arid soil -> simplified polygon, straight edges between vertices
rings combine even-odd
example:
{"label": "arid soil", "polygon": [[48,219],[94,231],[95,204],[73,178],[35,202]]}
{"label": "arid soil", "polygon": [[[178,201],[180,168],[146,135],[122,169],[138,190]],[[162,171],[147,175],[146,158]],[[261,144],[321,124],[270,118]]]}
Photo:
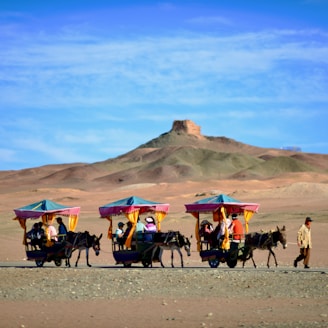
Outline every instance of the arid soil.
{"label": "arid soil", "polygon": [[271,270],[215,270],[208,268],[155,268],[151,269],[137,268],[126,269],[122,268],[52,268],[4,268],[0,269],[1,285],[1,324],[4,327],[126,327],[327,327],[328,306],[327,293],[327,274],[319,271],[305,272],[286,269],[281,271]]}
{"label": "arid soil", "polygon": [[[1,187],[0,202],[1,225],[0,230],[1,245],[0,252],[0,301],[1,305],[0,326],[7,327],[172,327],[328,327],[328,241],[327,237],[328,225],[328,176],[303,173],[298,173],[272,180],[252,181],[223,180],[195,182],[189,181],[181,183],[141,184],[97,190],[54,187],[31,188],[7,192],[5,187]],[[286,226],[288,237],[288,246],[285,250],[279,245],[275,250],[279,266],[275,268],[272,261],[270,269],[266,268],[267,252],[256,250],[253,256],[259,268],[253,268],[252,263],[247,261],[245,268],[239,262],[235,269],[230,269],[223,263],[216,269],[210,268],[206,262],[202,263],[192,238],[192,252],[189,258],[183,250],[185,267],[181,268],[177,252],[174,258],[175,269],[170,267],[170,254],[164,253],[165,269],[155,262],[153,268],[144,268],[139,264],[127,269],[115,264],[111,251],[110,241],[106,238],[108,221],[99,218],[98,207],[115,200],[134,195],[147,199],[171,204],[170,212],[162,224],[162,230],[179,230],[187,236],[194,234],[195,219],[185,211],[184,204],[198,200],[197,194],[208,196],[214,193],[225,193],[243,201],[261,203],[260,211],[250,220],[250,231],[266,230]],[[54,262],[46,263],[43,268],[37,268],[34,263],[25,260],[25,251],[22,244],[23,232],[17,221],[13,221],[14,209],[45,198],[50,199],[65,205],[81,206],[81,213],[77,231],[87,230],[98,235],[103,232],[99,257],[90,251],[90,262],[94,265],[88,269],[83,253],[77,268],[55,267]],[[312,226],[313,248],[310,263],[311,269],[305,270],[300,262],[298,269],[293,267],[293,261],[299,251],[296,244],[296,231],[307,215],[314,219]],[[75,253],[72,260],[73,265],[76,258]]]}

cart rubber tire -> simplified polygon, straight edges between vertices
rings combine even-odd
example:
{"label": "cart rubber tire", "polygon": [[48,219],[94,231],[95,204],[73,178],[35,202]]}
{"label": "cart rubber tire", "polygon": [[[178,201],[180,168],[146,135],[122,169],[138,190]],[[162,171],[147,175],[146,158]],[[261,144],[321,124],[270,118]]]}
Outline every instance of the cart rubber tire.
{"label": "cart rubber tire", "polygon": [[61,266],[62,264],[62,259],[60,258],[56,258],[58,259],[54,259],[54,262],[57,267]]}
{"label": "cart rubber tire", "polygon": [[233,260],[229,259],[227,260],[227,264],[229,268],[233,268],[237,265],[237,261],[239,260],[235,259],[231,259]]}
{"label": "cart rubber tire", "polygon": [[36,266],[39,267],[43,267],[44,263],[44,260],[35,260]]}
{"label": "cart rubber tire", "polygon": [[214,258],[216,259],[212,259],[208,260],[209,266],[212,268],[217,268],[219,266],[220,262],[218,258]]}
{"label": "cart rubber tire", "polygon": [[123,266],[126,268],[130,268],[132,264],[130,263],[123,263]]}
{"label": "cart rubber tire", "polygon": [[147,268],[152,264],[147,260],[143,260],[142,263],[145,268]]}

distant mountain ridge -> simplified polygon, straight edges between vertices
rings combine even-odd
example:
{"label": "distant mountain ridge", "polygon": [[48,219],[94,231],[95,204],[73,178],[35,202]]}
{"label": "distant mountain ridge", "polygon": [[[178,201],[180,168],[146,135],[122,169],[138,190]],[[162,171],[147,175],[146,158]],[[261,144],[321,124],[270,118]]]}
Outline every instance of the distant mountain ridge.
{"label": "distant mountain ridge", "polygon": [[79,188],[88,188],[88,186],[100,186],[114,184],[120,184],[124,185],[140,183],[180,182],[188,180],[231,179],[268,179],[277,177],[283,174],[298,172],[328,173],[328,155],[294,152],[283,150],[257,147],[249,145],[224,137],[209,137],[201,135],[201,128],[189,120],[175,121],[170,131],[141,145],[132,151],[114,158],[90,164],[77,163],[73,164],[49,165],[37,168],[14,171],[6,171],[0,172],[0,181],[4,187],[12,179],[18,179],[22,185],[53,186],[67,186]]}

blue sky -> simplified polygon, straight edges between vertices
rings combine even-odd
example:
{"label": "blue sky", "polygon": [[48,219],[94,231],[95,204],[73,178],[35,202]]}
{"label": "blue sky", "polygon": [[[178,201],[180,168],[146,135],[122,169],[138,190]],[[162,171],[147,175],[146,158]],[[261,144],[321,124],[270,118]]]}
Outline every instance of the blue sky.
{"label": "blue sky", "polygon": [[298,146],[305,152],[328,154],[328,0],[254,1],[250,0],[230,1],[104,1],[91,0],[41,1],[11,0],[0,4],[0,170],[14,170],[50,164],[80,162],[92,163],[121,155],[170,130],[174,120],[190,119],[200,126],[202,134],[208,136],[224,136],[254,146],[279,148],[285,146]]}

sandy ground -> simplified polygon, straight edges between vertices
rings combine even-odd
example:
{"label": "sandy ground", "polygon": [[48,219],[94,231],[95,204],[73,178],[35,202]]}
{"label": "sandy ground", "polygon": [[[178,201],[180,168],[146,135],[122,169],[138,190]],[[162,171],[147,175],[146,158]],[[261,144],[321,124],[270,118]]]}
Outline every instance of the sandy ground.
{"label": "sandy ground", "polygon": [[328,325],[327,274],[319,271],[305,272],[301,270],[296,272],[285,268],[281,270],[242,270],[198,268],[155,268],[151,269],[139,268],[126,269],[122,268],[105,268],[101,267],[72,269],[46,267],[41,269],[35,268],[0,268],[1,284],[1,322],[4,327],[87,327],[91,325],[97,327],[237,327],[324,327]]}
{"label": "sandy ground", "polygon": [[[327,205],[328,193],[327,177],[304,176],[264,181],[223,181],[187,182],[182,184],[138,185],[107,190],[90,190],[59,188],[34,188],[12,192],[0,191],[1,238],[0,259],[1,308],[0,321],[1,327],[127,327],[328,327],[328,281],[327,277],[328,261],[327,251],[328,211]],[[112,255],[110,241],[104,237],[101,243],[101,254],[97,257],[90,252],[91,269],[86,266],[84,253],[80,260],[78,268],[55,267],[52,261],[42,268],[36,268],[34,263],[25,261],[25,251],[22,245],[22,230],[16,221],[10,220],[14,217],[13,209],[45,198],[64,204],[81,207],[78,231],[88,230],[92,233],[107,235],[108,221],[99,218],[98,207],[115,200],[133,195],[171,204],[170,212],[162,225],[162,230],[179,230],[187,236],[194,235],[195,218],[185,212],[183,204],[197,201],[196,193],[204,193],[204,198],[214,192],[230,194],[239,200],[261,203],[260,212],[255,214],[250,223],[250,231],[268,230],[285,225],[288,233],[288,246],[285,250],[280,246],[275,250],[279,266],[266,269],[267,252],[255,251],[254,258],[259,268],[254,269],[250,261],[243,270],[240,262],[235,269],[230,269],[223,263],[216,269],[210,268],[206,262],[202,262],[195,248],[195,240],[192,238],[192,252],[190,258],[184,253],[185,268],[180,268],[178,254],[174,258],[175,268],[170,268],[170,254],[164,253],[164,270],[156,262],[153,268],[144,268],[137,264],[129,269],[116,265]],[[312,226],[313,248],[310,262],[311,270],[304,270],[301,265],[296,270],[292,264],[299,251],[296,245],[296,231],[307,215],[315,219]]]}

